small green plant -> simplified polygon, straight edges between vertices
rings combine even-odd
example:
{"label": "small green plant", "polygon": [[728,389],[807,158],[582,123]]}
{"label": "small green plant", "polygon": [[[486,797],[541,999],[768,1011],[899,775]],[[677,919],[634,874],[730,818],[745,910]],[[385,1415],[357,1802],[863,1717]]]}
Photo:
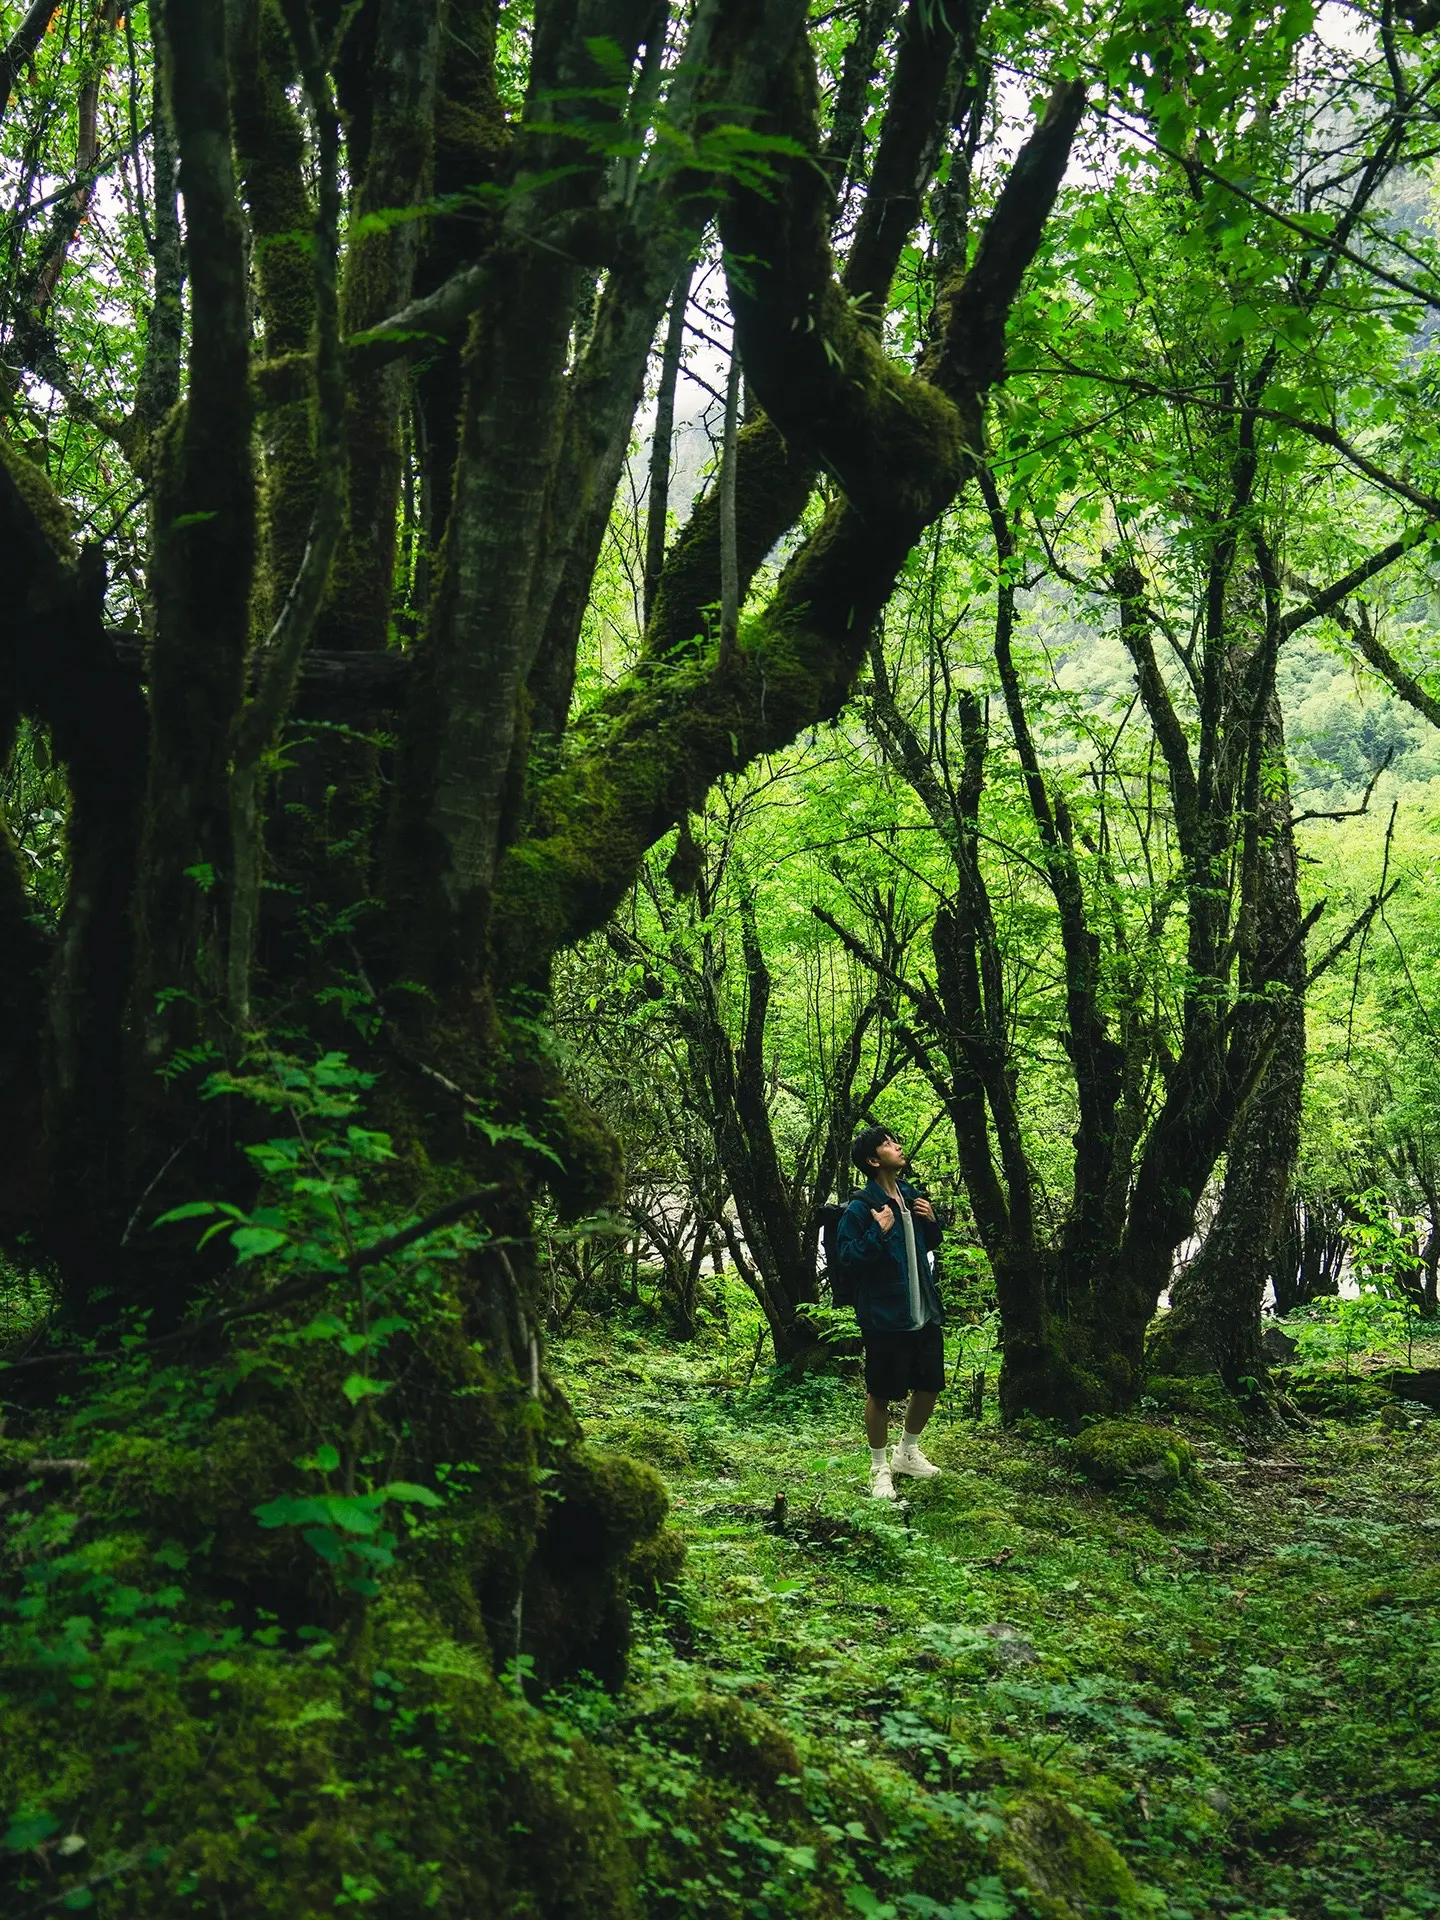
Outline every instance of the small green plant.
{"label": "small green plant", "polygon": [[[244,1149],[262,1180],[260,1201],[249,1210],[228,1202],[193,1201],[168,1211],[155,1226],[208,1219],[198,1246],[227,1235],[238,1267],[255,1272],[257,1306],[316,1300],[314,1315],[271,1336],[277,1347],[329,1346],[338,1354],[337,1396],[321,1414],[322,1438],[296,1465],[322,1482],[312,1492],[279,1495],[253,1509],[263,1528],[295,1527],[345,1589],[370,1598],[379,1592],[376,1575],[393,1564],[396,1535],[385,1523],[387,1508],[440,1507],[443,1496],[417,1483],[368,1477],[364,1467],[373,1449],[373,1414],[392,1386],[385,1357],[389,1344],[444,1308],[441,1268],[487,1242],[486,1230],[463,1218],[376,1223],[371,1188],[374,1178],[395,1159],[389,1134],[363,1124],[363,1100],[374,1080],[335,1050],[309,1061],[268,1049],[238,1071],[212,1074],[205,1085],[206,1098],[240,1097],[289,1120],[290,1131]],[[263,1365],[263,1354],[250,1354],[246,1366]]]}

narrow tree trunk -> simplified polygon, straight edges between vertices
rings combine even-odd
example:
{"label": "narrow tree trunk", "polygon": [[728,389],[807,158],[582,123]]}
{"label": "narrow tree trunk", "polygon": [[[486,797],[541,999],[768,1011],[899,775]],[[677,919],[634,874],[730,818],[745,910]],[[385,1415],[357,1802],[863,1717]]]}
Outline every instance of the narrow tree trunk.
{"label": "narrow tree trunk", "polygon": [[1440,1191],[1428,1177],[1421,1182],[1425,1201],[1428,1226],[1421,1254],[1418,1310],[1423,1318],[1432,1321],[1440,1310]]}
{"label": "narrow tree trunk", "polygon": [[1277,700],[1272,697],[1265,720],[1264,775],[1256,917],[1260,968],[1264,973],[1266,956],[1283,955],[1267,985],[1270,1060],[1233,1134],[1219,1210],[1198,1255],[1174,1281],[1170,1310],[1151,1345],[1150,1367],[1161,1373],[1218,1373],[1231,1388],[1264,1377],[1265,1363],[1260,1349],[1261,1309],[1298,1153],[1305,1060],[1305,966],[1295,848],[1285,767],[1283,725]]}
{"label": "narrow tree trunk", "polygon": [[670,477],[673,447],[675,400],[682,359],[685,325],[693,269],[688,263],[674,290],[662,360],[651,454],[647,511],[643,615],[648,624],[665,559]]}
{"label": "narrow tree trunk", "polygon": [[1344,1215],[1339,1205],[1325,1196],[1305,1196],[1292,1191],[1272,1255],[1271,1274],[1277,1313],[1283,1316],[1316,1298],[1336,1295],[1344,1262],[1345,1246],[1341,1231]]}

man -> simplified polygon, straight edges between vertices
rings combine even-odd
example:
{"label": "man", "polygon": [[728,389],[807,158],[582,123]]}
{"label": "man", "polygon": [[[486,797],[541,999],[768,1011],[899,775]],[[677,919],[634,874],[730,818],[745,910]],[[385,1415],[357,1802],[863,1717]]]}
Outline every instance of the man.
{"label": "man", "polygon": [[[868,1183],[846,1208],[838,1223],[837,1248],[839,1263],[853,1274],[855,1310],[865,1346],[865,1426],[870,1448],[870,1492],[876,1498],[895,1499],[894,1475],[933,1478],[941,1471],[920,1451],[919,1440],[944,1384],[943,1313],[933,1279],[931,1255],[942,1235],[929,1201],[899,1178],[907,1159],[901,1143],[890,1130],[872,1126],[852,1142],[851,1159]],[[889,1403],[907,1398],[901,1442],[888,1460]]]}

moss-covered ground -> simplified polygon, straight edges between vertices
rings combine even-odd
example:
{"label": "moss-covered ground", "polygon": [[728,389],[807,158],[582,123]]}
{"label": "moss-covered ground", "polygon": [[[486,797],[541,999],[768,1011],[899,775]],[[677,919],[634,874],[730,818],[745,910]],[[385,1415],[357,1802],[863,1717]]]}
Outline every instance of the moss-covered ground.
{"label": "moss-covered ground", "polygon": [[[795,1384],[750,1367],[750,1338],[731,1299],[729,1336],[714,1321],[694,1344],[673,1344],[641,1313],[578,1329],[551,1359],[595,1441],[648,1459],[667,1480],[687,1560],[639,1625],[630,1682],[620,1697],[572,1687],[552,1704],[599,1745],[615,1772],[641,1871],[641,1907],[658,1916],[829,1912],[997,1920],[1008,1914],[1145,1913],[1261,1919],[1440,1915],[1440,1420],[1376,1394],[1347,1414],[1258,1431],[1193,1384],[1141,1405],[1154,1448],[1000,1431],[990,1390],[978,1422],[958,1391],[943,1402],[926,1445],[945,1472],[892,1507],[867,1499],[857,1379],[813,1375]],[[974,1355],[950,1352],[968,1387]]]}

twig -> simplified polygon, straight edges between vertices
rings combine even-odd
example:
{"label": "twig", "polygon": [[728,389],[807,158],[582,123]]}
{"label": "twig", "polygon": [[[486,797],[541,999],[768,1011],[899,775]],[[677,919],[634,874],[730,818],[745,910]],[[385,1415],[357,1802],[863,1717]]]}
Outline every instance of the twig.
{"label": "twig", "polygon": [[1307,987],[1337,958],[1358,931],[1360,939],[1347,1018],[1346,1065],[1350,1058],[1353,1036],[1353,1020],[1359,985],[1359,973],[1365,941],[1371,922],[1397,884],[1387,890],[1385,884],[1388,871],[1399,800],[1393,803],[1385,838],[1380,885],[1366,910],[1307,977]]}
{"label": "twig", "polygon": [[745,1379],[740,1389],[742,1393],[748,1390],[755,1371],[758,1366],[764,1343],[769,1331],[768,1326],[762,1325]]}
{"label": "twig", "polygon": [[4,1462],[2,1470],[11,1477],[22,1478],[35,1473],[46,1474],[82,1473],[90,1470],[91,1462],[88,1458],[61,1458],[33,1457],[25,1460],[17,1459]]}
{"label": "twig", "polygon": [[469,1213],[477,1211],[498,1188],[493,1183],[467,1193],[447,1203],[411,1226],[356,1251],[347,1262],[347,1268],[352,1273],[375,1264],[445,1226],[453,1224]]}
{"label": "twig", "polygon": [[29,1909],[18,1920],[34,1920],[34,1916],[50,1912],[57,1908],[71,1906],[75,1893],[102,1885],[129,1871],[147,1858],[152,1848],[148,1843],[131,1850],[85,1880],[76,1883]]}
{"label": "twig", "polygon": [[119,1242],[121,1248],[129,1245],[132,1233],[139,1219],[146,1202],[176,1161],[200,1131],[200,1121],[195,1126],[170,1155],[143,1191],[132,1214],[128,1220]]}
{"label": "twig", "polygon": [[1368,811],[1368,807],[1379,779],[1389,768],[1395,756],[1397,749],[1393,743],[1374,770],[1365,790],[1361,803],[1357,807],[1335,811],[1309,810],[1291,818],[1292,827],[1313,820],[1337,821],[1363,815]]}

